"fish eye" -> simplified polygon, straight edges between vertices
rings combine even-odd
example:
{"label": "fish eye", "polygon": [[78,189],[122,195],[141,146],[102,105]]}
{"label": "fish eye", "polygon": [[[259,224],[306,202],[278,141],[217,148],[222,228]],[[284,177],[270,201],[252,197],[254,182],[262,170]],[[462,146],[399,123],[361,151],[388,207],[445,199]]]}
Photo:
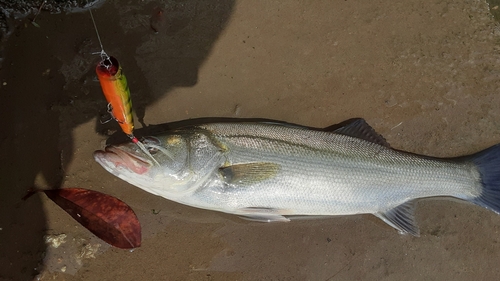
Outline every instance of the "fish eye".
{"label": "fish eye", "polygon": [[158,152],[158,149],[151,147],[147,147],[148,150],[150,154],[154,155],[155,154]]}
{"label": "fish eye", "polygon": [[145,137],[142,141],[142,142],[147,149],[148,149],[149,153],[154,154],[159,151],[158,150],[157,147],[159,147],[161,143],[157,138],[153,137]]}

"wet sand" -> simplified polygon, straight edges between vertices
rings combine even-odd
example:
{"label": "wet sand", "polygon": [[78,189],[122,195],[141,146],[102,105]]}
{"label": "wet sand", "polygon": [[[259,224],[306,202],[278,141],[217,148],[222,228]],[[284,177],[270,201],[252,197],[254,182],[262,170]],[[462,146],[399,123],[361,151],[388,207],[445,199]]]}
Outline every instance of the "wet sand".
{"label": "wet sand", "polygon": [[[187,207],[147,193],[116,178],[102,169],[93,159],[92,152],[103,147],[107,138],[117,132],[118,126],[113,122],[99,124],[106,112],[106,104],[94,71],[99,45],[88,13],[56,14],[41,13],[37,18],[38,28],[26,21],[18,27],[6,43],[0,76],[0,107],[3,117],[3,133],[1,139],[0,250],[0,280],[30,280],[37,275],[40,280],[455,280],[495,280],[499,274],[500,216],[479,207],[450,200],[422,200],[417,205],[417,218],[422,235],[418,238],[402,235],[372,216],[362,215],[268,224],[246,221],[230,215]],[[94,13],[106,51],[119,59],[129,80],[139,135],[142,127],[200,117],[266,118],[320,128],[362,116],[395,148],[431,156],[448,157],[470,154],[500,142],[500,30],[485,2],[456,1],[450,2],[413,0],[399,3],[379,1],[361,4],[350,1],[225,1],[143,2],[136,4],[108,1]],[[44,196],[38,194],[26,201],[19,200],[32,185],[43,187],[79,187],[97,190],[118,197],[132,207],[140,219],[143,231],[142,246],[132,252],[113,248],[91,234]],[[60,242],[46,244],[44,236]]]}

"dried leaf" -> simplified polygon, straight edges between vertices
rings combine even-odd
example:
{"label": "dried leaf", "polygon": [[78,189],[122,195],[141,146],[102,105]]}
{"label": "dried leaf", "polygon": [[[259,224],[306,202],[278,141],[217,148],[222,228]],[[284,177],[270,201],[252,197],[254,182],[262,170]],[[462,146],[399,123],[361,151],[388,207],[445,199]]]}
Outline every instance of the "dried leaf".
{"label": "dried leaf", "polygon": [[82,225],[103,240],[113,246],[124,249],[138,248],[141,244],[141,228],[139,220],[133,210],[126,204],[122,201],[114,197],[95,191],[79,188],[63,188],[65,189],[38,190],[43,192],[53,201],[69,214]]}

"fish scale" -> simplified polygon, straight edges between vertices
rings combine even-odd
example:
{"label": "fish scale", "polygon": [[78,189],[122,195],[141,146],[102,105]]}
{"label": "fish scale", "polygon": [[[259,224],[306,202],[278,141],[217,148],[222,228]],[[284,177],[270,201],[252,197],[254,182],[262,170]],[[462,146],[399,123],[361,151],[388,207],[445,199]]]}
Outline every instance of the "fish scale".
{"label": "fish scale", "polygon": [[[238,122],[202,124],[167,132],[156,139],[165,153],[157,152],[153,155],[160,165],[152,165],[140,151],[126,144],[95,152],[95,159],[109,172],[149,192],[190,206],[234,214],[258,221],[288,221],[291,216],[322,216],[364,214],[374,214],[402,233],[420,234],[414,218],[414,203],[421,198],[443,196],[459,198],[500,213],[500,145],[495,146],[473,155],[459,158],[442,159],[408,153],[392,149],[363,119],[357,119],[333,132],[279,123]],[[140,159],[142,175],[126,167],[135,158]],[[118,153],[124,162],[117,160]]]}
{"label": "fish scale", "polygon": [[[352,140],[348,136],[337,135],[335,144],[342,143],[331,149],[332,153],[328,153],[327,148],[328,144],[315,143],[323,148],[321,154],[325,159],[321,161],[314,157],[315,153],[308,152],[315,147],[303,145],[293,145],[287,142],[276,141],[276,133],[259,136],[261,141],[249,141],[247,136],[239,136],[237,132],[230,136],[219,134],[219,128],[210,127],[206,129],[212,132],[228,147],[227,158],[233,163],[242,163],[258,161],[280,163],[283,169],[281,175],[255,185],[250,191],[247,187],[235,187],[229,192],[218,194],[214,197],[202,192],[198,193],[202,202],[212,200],[211,204],[222,201],[230,201],[242,208],[246,206],[293,210],[289,215],[339,215],[357,213],[375,213],[382,210],[373,202],[384,202],[378,205],[394,207],[413,197],[452,196],[464,193],[459,189],[470,190],[471,182],[457,177],[460,173],[469,179],[466,165],[456,164],[452,167],[444,166],[436,160],[429,160],[411,157],[413,161],[397,156],[401,153],[384,148],[384,153],[377,152],[379,148],[369,143],[358,149],[363,149],[365,156],[359,153],[339,152],[338,147],[343,147]],[[300,197],[314,198],[312,194],[318,194],[317,202],[324,202],[312,210],[308,204],[301,204]],[[378,153],[378,158],[360,163],[357,159]],[[417,167],[410,169],[397,167],[403,165]],[[275,139],[272,145],[265,141],[269,138]],[[441,183],[441,189],[434,188]],[[357,201],[364,205],[361,209]],[[206,193],[210,193],[212,189],[208,188]],[[255,193],[262,195],[257,197]],[[390,197],[384,195],[390,193]],[[286,154],[287,160],[283,159]],[[383,161],[388,159],[393,161]]]}

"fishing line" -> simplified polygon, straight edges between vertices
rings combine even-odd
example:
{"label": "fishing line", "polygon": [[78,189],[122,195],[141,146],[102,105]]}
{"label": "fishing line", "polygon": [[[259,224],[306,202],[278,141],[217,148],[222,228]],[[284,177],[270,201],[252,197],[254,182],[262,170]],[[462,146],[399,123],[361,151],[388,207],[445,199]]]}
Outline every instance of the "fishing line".
{"label": "fishing line", "polygon": [[93,54],[99,54],[101,57],[101,64],[107,68],[111,67],[110,66],[110,65],[103,64],[103,62],[109,60],[109,56],[107,54],[104,50],[103,45],[101,40],[100,35],[98,31],[94,17],[93,18],[92,8],[89,8],[90,15],[92,20],[95,31],[101,48],[101,51]]}

